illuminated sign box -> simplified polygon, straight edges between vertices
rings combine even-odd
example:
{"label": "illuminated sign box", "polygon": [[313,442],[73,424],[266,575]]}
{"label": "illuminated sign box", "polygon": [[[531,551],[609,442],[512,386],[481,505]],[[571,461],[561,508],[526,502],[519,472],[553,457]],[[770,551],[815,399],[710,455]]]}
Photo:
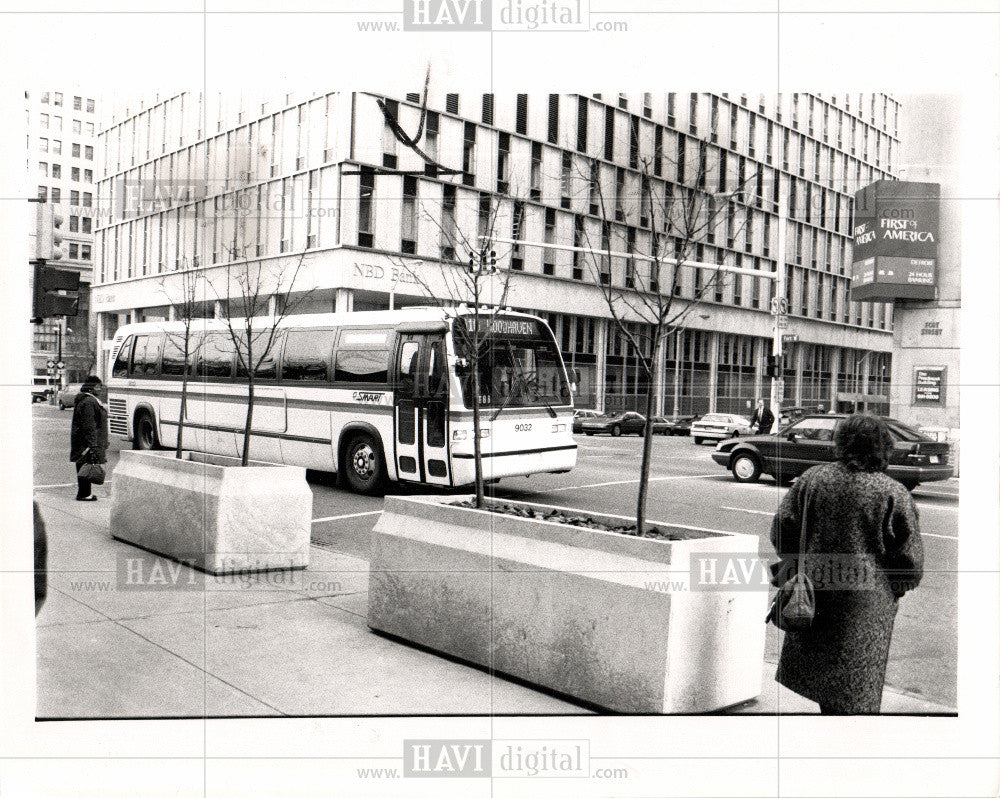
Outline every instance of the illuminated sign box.
{"label": "illuminated sign box", "polygon": [[937,280],[940,188],[939,184],[880,180],[864,188],[855,195],[851,289],[850,300],[855,301],[890,301],[898,299],[934,300]]}

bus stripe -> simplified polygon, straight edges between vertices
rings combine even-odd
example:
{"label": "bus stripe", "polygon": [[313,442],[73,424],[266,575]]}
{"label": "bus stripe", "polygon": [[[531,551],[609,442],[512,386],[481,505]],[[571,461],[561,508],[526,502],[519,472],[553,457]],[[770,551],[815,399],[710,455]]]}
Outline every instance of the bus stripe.
{"label": "bus stripe", "polygon": [[[531,454],[535,454],[578,449],[576,444],[571,445],[518,450],[499,452],[482,452],[481,457],[488,458],[520,455]],[[456,453],[452,452],[452,457],[458,459],[474,459],[474,453]]]}

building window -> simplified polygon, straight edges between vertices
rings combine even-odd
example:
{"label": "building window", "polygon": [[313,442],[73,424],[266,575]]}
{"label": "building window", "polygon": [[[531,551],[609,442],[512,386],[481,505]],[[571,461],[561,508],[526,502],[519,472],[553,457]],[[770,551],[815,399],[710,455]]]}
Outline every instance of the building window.
{"label": "building window", "polygon": [[561,166],[561,181],[560,179],[561,193],[560,204],[562,208],[569,209],[571,204],[572,180],[572,155],[568,152],[563,152]]}
{"label": "building window", "polygon": [[85,146],[85,160],[93,160],[94,156],[94,151],[93,147],[88,145],[89,146]]}
{"label": "building window", "polygon": [[93,171],[89,169],[85,169],[83,172],[84,178],[84,183],[93,183]]}
{"label": "building window", "polygon": [[91,113],[95,113],[95,100],[87,98],[86,103],[86,108],[87,112]]}
{"label": "building window", "polygon": [[82,110],[82,98],[78,96],[73,96],[73,110]]}
{"label": "building window", "polygon": [[38,187],[37,195],[40,202],[46,202],[48,197],[48,190],[46,186],[40,185]]}
{"label": "building window", "polygon": [[675,93],[672,92],[667,94],[667,124],[673,128],[676,124],[675,111],[676,97]]}
{"label": "building window", "polygon": [[494,232],[492,229],[492,219],[491,219],[493,208],[491,196],[485,193],[480,193],[479,198],[477,236],[474,246],[479,247],[485,247],[487,239],[492,239]]}
{"label": "building window", "polygon": [[515,128],[517,133],[521,135],[527,135],[528,94],[518,94],[516,101],[516,117]]}
{"label": "building window", "polygon": [[[585,237],[584,224],[584,217],[577,215],[574,219],[574,233],[573,246],[576,248],[583,248]],[[573,279],[577,281],[582,281],[584,274],[584,262],[585,254],[577,249],[575,249],[573,255]]]}
{"label": "building window", "polygon": [[525,203],[520,200],[514,201],[512,221],[512,237],[515,241],[512,251],[511,264],[511,268],[518,271],[523,270],[524,266],[523,251],[523,245],[520,243],[523,238],[525,217]]}
{"label": "building window", "polygon": [[57,204],[61,202],[61,189],[53,187],[51,191],[51,203]]}
{"label": "building window", "polygon": [[83,207],[92,207],[92,194],[88,192],[83,192],[83,201],[82,203]]}
{"label": "building window", "polygon": [[76,143],[71,144],[71,155],[75,158],[79,158],[81,154],[81,145]]}
{"label": "building window", "polygon": [[463,155],[462,167],[463,173],[463,185],[473,186],[475,182],[475,150],[476,128],[474,123],[466,122],[464,128]]}
{"label": "building window", "polygon": [[52,164],[52,177],[57,179],[61,179],[61,164]]}
{"label": "building window", "polygon": [[613,107],[607,106],[605,110],[604,159],[612,162],[614,156],[614,137],[615,111]]}
{"label": "building window", "polygon": [[693,134],[697,134],[697,122],[698,100],[698,95],[695,93],[690,93],[689,104],[690,102],[689,113],[689,133]]}
{"label": "building window", "polygon": [[600,166],[597,160],[592,160],[590,164],[590,172],[588,182],[589,213],[595,215],[599,212],[600,194]]}
{"label": "building window", "polygon": [[60,92],[55,92],[54,97],[53,104],[57,106],[63,106],[63,94]]}
{"label": "building window", "polygon": [[433,177],[437,176],[438,149],[439,113],[428,111],[426,119],[425,138],[424,142],[425,144],[424,150],[427,156],[433,163],[426,163],[424,168],[425,174]]}
{"label": "building window", "polygon": [[487,125],[494,125],[494,94],[483,94],[482,99],[482,122]]}
{"label": "building window", "polygon": [[80,249],[80,255],[81,259],[86,260],[91,260],[91,245],[87,244],[81,244]]}
{"label": "building window", "polygon": [[39,150],[42,152],[49,152],[49,140],[46,138],[39,138]]}
{"label": "building window", "polygon": [[652,117],[652,93],[643,93],[643,114],[647,119]]}
{"label": "building window", "polygon": [[70,204],[73,206],[78,206],[80,199],[80,192],[76,190],[70,190]]}
{"label": "building window", "polygon": [[443,190],[442,218],[440,244],[441,258],[446,261],[456,260],[455,242],[456,238],[456,190],[454,185],[444,185]]}
{"label": "building window", "polygon": [[[50,100],[50,92],[42,92],[40,101],[44,104],[49,104]],[[26,92],[26,99],[28,95]]]}
{"label": "building window", "polygon": [[577,140],[577,150],[582,153],[586,152],[587,145],[589,101],[584,95],[578,98]]}
{"label": "building window", "polygon": [[374,247],[374,206],[375,172],[370,168],[362,166],[360,177],[358,231],[358,246],[369,247]]}
{"label": "building window", "polygon": [[600,282],[606,285],[610,285],[611,281],[611,269],[609,252],[611,247],[610,238],[610,224],[606,221],[602,223],[601,240],[600,271]]}
{"label": "building window", "polygon": [[629,163],[630,168],[634,169],[638,168],[639,148],[639,117],[635,116],[630,116],[630,140]]}
{"label": "building window", "polygon": [[682,184],[685,178],[686,150],[686,137],[681,134],[678,137],[677,151],[676,170],[676,176],[677,182]]}
{"label": "building window", "polygon": [[39,162],[39,171],[42,175],[47,177],[49,174],[49,167],[48,163],[44,162]]}
{"label": "building window", "polygon": [[509,190],[509,172],[510,150],[510,134],[505,132],[501,132],[498,137],[497,174],[497,189],[498,193],[506,194]]}
{"label": "building window", "polygon": [[389,120],[398,120],[398,101],[386,99],[384,103],[385,114],[382,129],[382,165],[393,170],[398,167],[397,140]]}
{"label": "building window", "polygon": [[446,113],[457,115],[459,112],[459,95],[456,93],[448,93],[446,96]]}
{"label": "building window", "polygon": [[558,144],[559,103],[559,94],[550,94],[548,104],[548,134],[547,139],[550,144]]}
{"label": "building window", "polygon": [[80,169],[77,167],[71,167],[71,180],[76,182],[80,182]]}
{"label": "building window", "polygon": [[[545,223],[544,238],[545,244],[550,245],[555,242],[555,218],[556,214],[555,210],[548,207],[545,211]],[[543,273],[546,275],[554,275],[555,271],[555,251],[547,246],[543,251]]]}
{"label": "building window", "polygon": [[636,231],[634,227],[626,227],[626,251],[628,254],[626,261],[626,274],[625,278],[627,287],[632,288],[637,288],[636,265],[635,259],[632,256],[635,250],[635,245]]}
{"label": "building window", "polygon": [[408,254],[416,254],[418,222],[417,199],[417,178],[411,175],[405,175],[403,181],[402,213],[401,222],[401,252]]}
{"label": "building window", "polygon": [[92,233],[92,219],[89,217],[82,217],[81,222],[81,232],[86,233]]}
{"label": "building window", "polygon": [[69,258],[73,260],[79,259],[79,245],[75,243],[71,243],[69,246]]}
{"label": "building window", "polygon": [[49,129],[49,114],[42,113],[39,117],[40,129]]}
{"label": "building window", "polygon": [[532,200],[541,200],[541,170],[542,144],[533,141],[532,146],[530,176],[530,191],[529,195]]}
{"label": "building window", "polygon": [[615,199],[614,203],[615,211],[615,220],[621,222],[625,220],[624,200],[625,188],[625,170],[620,167],[616,169],[615,186]]}
{"label": "building window", "polygon": [[75,134],[79,134],[82,132],[81,127],[81,121],[74,119],[72,122],[72,132]]}
{"label": "building window", "polygon": [[656,124],[654,136],[653,171],[655,176],[661,176],[664,156],[663,146],[664,136],[664,130],[662,126]]}

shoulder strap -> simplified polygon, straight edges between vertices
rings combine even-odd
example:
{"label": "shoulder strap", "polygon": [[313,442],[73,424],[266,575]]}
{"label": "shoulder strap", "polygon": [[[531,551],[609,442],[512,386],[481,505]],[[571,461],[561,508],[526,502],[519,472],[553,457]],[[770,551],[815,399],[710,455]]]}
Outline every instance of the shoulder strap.
{"label": "shoulder strap", "polygon": [[801,574],[804,570],[805,551],[807,535],[807,516],[810,496],[812,495],[811,484],[806,484],[804,491],[805,495],[802,509],[799,545],[797,560],[797,572]]}

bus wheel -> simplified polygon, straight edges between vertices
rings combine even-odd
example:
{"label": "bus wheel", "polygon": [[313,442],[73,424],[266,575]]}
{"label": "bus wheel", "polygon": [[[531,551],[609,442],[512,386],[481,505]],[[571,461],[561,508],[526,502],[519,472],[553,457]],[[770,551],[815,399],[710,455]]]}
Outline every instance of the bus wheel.
{"label": "bus wheel", "polygon": [[134,422],[133,437],[133,449],[138,450],[152,450],[158,448],[159,444],[156,430],[152,415],[147,411],[140,411],[137,415]]}
{"label": "bus wheel", "polygon": [[350,439],[344,451],[343,469],[348,486],[355,492],[374,496],[380,492],[385,476],[385,468],[379,445],[367,434],[359,434]]}

